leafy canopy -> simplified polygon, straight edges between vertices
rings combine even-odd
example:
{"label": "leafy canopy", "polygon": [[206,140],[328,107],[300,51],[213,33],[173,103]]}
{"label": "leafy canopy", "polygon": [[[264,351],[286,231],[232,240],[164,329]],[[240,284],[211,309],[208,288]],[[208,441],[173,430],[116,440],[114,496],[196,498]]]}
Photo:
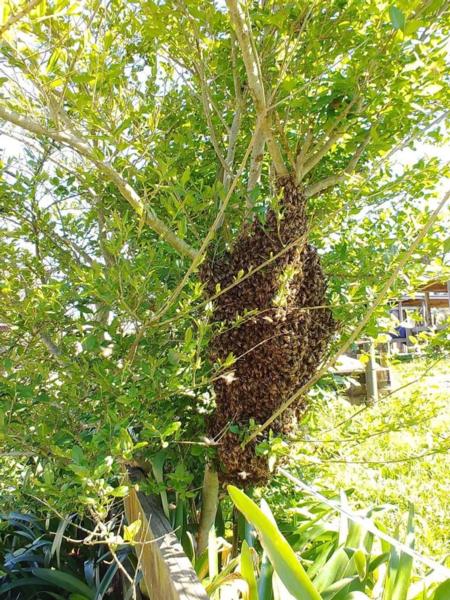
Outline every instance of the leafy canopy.
{"label": "leafy canopy", "polygon": [[[308,193],[312,241],[319,247],[329,279],[330,300],[344,336],[358,323],[402,252],[426,220],[438,194],[438,183],[449,171],[435,158],[422,158],[419,145],[445,143],[448,120],[447,52],[448,6],[443,0],[353,1],[282,2],[146,1],[140,2],[51,0],[24,4],[7,0],[0,5],[0,113],[3,149],[0,177],[1,241],[0,320],[9,327],[1,336],[1,429],[4,471],[17,466],[6,493],[16,494],[19,487],[64,508],[81,503],[106,505],[112,497],[127,493],[121,484],[122,464],[141,454],[146,461],[166,465],[165,483],[184,496],[199,484],[203,459],[212,451],[203,438],[205,415],[213,410],[209,382],[232,365],[233,356],[223,365],[208,364],[204,350],[210,335],[209,304],[194,273],[206,250],[219,253],[232,244],[243,222],[252,215],[264,220],[265,211],[275,200],[274,177],[289,171]],[[408,267],[408,278],[399,279],[390,293],[416,285],[426,269],[421,257],[434,257],[426,266],[427,273],[441,272],[446,214],[427,235]],[[375,335],[377,318],[385,313],[381,306],[370,320],[365,332]],[[418,150],[408,162],[398,160],[403,148]]]}

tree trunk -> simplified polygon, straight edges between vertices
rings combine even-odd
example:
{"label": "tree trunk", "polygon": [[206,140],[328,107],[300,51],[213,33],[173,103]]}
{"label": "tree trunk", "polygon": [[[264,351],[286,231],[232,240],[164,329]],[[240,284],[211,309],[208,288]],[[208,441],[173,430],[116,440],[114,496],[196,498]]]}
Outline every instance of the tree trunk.
{"label": "tree trunk", "polygon": [[219,484],[217,471],[211,464],[207,464],[205,470],[202,492],[202,504],[200,520],[197,538],[197,556],[200,556],[206,549],[208,545],[208,535],[211,528],[214,524],[216,516],[218,504],[218,500]]}

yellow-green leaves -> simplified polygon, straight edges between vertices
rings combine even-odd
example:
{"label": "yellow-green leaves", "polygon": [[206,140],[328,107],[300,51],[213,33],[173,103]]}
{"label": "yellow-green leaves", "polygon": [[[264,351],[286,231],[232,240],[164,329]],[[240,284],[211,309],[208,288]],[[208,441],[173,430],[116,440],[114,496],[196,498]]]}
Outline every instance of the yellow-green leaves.
{"label": "yellow-green leaves", "polygon": [[243,578],[246,582],[248,586],[248,600],[258,600],[258,594],[257,585],[254,566],[251,551],[245,539],[242,544],[240,559],[240,568],[241,574]]}
{"label": "yellow-green leaves", "polygon": [[138,519],[127,525],[124,526],[124,532],[123,537],[125,542],[131,542],[135,541],[136,537],[138,534],[140,530],[142,524],[140,519]]}
{"label": "yellow-green leaves", "polygon": [[282,583],[293,597],[299,600],[321,600],[321,596],[316,590],[299,561],[296,555],[274,522],[249,498],[239,489],[231,485],[227,488],[231,498],[238,509],[253,526],[257,530],[261,543]]}

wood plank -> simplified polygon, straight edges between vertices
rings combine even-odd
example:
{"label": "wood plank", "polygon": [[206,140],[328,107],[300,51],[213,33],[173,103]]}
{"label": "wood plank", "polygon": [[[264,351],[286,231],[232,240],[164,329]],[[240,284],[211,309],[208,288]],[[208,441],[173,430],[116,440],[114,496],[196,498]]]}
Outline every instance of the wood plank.
{"label": "wood plank", "polygon": [[185,554],[177,538],[162,511],[158,501],[131,488],[130,493],[124,502],[126,516],[129,523],[140,520],[141,524],[140,530],[136,538],[136,553],[140,560],[144,580],[151,599],[156,600],[208,600],[208,595],[198,579],[191,563]]}

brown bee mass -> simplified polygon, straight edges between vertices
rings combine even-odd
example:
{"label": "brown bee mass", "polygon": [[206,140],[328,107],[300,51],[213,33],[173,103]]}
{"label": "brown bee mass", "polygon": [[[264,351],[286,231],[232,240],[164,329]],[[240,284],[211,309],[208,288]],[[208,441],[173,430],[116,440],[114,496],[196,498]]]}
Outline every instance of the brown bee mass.
{"label": "brown bee mass", "polygon": [[[236,360],[228,373],[214,382],[217,406],[209,425],[210,435],[219,441],[219,459],[223,481],[249,485],[266,483],[269,475],[267,458],[255,455],[255,444],[251,443],[242,449],[239,431],[247,429],[251,419],[257,424],[264,423],[284,401],[311,378],[318,366],[326,346],[335,328],[331,312],[325,305],[326,284],[317,252],[306,240],[307,233],[306,200],[302,191],[290,178],[280,182],[281,204],[281,218],[271,209],[267,215],[264,225],[256,219],[243,230],[232,251],[217,260],[210,259],[201,269],[208,295],[215,295],[218,283],[223,291],[214,301],[214,319],[220,326],[210,345],[211,359],[224,361],[232,352]],[[293,406],[272,423],[272,430],[277,433],[287,433],[295,417],[301,415],[306,408],[304,400]],[[265,266],[253,272],[256,268],[267,262]]]}

